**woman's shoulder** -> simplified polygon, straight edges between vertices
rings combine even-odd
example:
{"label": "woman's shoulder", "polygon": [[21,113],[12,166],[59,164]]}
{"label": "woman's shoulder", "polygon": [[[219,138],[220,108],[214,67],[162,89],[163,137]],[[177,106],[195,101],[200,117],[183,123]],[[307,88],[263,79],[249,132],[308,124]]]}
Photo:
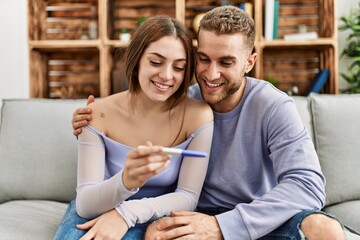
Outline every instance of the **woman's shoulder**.
{"label": "woman's shoulder", "polygon": [[117,102],[121,102],[122,101],[121,99],[125,98],[125,93],[123,92],[114,94],[101,98],[97,99],[93,102],[87,106],[93,110],[100,110],[105,111],[109,109],[114,106]]}
{"label": "woman's shoulder", "polygon": [[186,106],[186,113],[185,115],[188,123],[192,126],[193,130],[194,130],[202,126],[211,122],[213,122],[213,112],[210,106],[206,103],[202,101],[191,98],[187,98],[185,101],[187,105]]}
{"label": "woman's shoulder", "polygon": [[92,111],[92,119],[90,123],[89,124],[103,131],[105,131],[106,120],[113,114],[115,108],[117,108],[116,104],[117,102],[121,102],[121,99],[124,98],[123,93],[118,93],[103,98],[97,99],[93,102],[88,105],[88,106]]}
{"label": "woman's shoulder", "polygon": [[206,102],[199,100],[193,98],[187,97],[185,101],[186,102],[188,111],[190,111],[194,112],[194,111],[199,113],[199,111],[202,113],[206,114],[207,113],[211,115],[212,117],[213,113],[213,112],[211,108]]}

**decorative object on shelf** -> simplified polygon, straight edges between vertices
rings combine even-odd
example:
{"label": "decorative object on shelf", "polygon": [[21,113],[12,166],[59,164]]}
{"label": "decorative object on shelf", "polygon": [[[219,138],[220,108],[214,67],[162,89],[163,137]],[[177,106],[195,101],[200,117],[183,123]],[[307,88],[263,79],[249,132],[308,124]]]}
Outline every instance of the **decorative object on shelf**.
{"label": "decorative object on shelf", "polygon": [[298,27],[298,32],[301,33],[306,33],[307,31],[307,25],[303,24],[300,24]]}
{"label": "decorative object on shelf", "polygon": [[307,95],[308,95],[313,92],[314,93],[321,93],[327,81],[328,81],[329,75],[330,74],[328,69],[322,69],[316,76],[311,85],[311,86],[308,91]]}
{"label": "decorative object on shelf", "polygon": [[198,14],[194,17],[193,22],[193,28],[196,33],[198,32],[198,30],[200,23],[201,20],[205,14],[206,13],[202,13]]}
{"label": "decorative object on shelf", "polygon": [[122,42],[127,43],[129,42],[131,38],[131,34],[127,31],[129,30],[122,28],[124,29],[121,29],[119,36],[119,38]]}
{"label": "decorative object on shelf", "polygon": [[314,40],[318,39],[318,35],[317,32],[306,32],[302,33],[288,34],[284,35],[284,40],[289,41],[295,41],[310,40]]}
{"label": "decorative object on shelf", "polygon": [[299,90],[297,86],[294,86],[284,91],[288,94],[286,95],[292,96],[297,95],[299,92]]}
{"label": "decorative object on shelf", "polygon": [[88,34],[90,39],[97,39],[98,31],[97,22],[96,15],[97,17],[96,10],[97,8],[95,6],[91,6],[91,9],[92,17],[89,23],[88,28]]}
{"label": "decorative object on shelf", "polygon": [[339,31],[350,30],[350,32],[347,38],[348,43],[343,50],[340,57],[346,57],[353,60],[353,61],[349,67],[347,73],[340,73],[344,80],[348,83],[348,87],[340,91],[344,93],[360,93],[360,2],[359,7],[354,9],[351,9],[349,15],[340,17],[341,24],[339,27]]}
{"label": "decorative object on shelf", "polygon": [[319,38],[317,32],[311,31],[313,32],[309,32],[307,31],[308,27],[304,24],[300,24],[297,28],[298,28],[298,32],[297,33],[289,34],[285,34],[284,36],[284,40],[289,41],[295,41],[310,40],[314,40]]}
{"label": "decorative object on shelf", "polygon": [[308,27],[304,24],[300,24],[297,28],[298,28],[298,33],[284,35],[284,40],[291,41],[295,41],[310,40],[314,40],[318,39],[318,35],[316,31],[307,32]]}

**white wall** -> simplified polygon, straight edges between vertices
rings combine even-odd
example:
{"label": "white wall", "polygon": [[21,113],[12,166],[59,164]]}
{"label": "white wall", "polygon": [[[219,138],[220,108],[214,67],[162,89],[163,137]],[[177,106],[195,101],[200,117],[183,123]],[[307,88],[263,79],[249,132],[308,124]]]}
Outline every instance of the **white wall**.
{"label": "white wall", "polygon": [[0,0],[0,98],[29,98],[29,77],[28,58],[27,35],[27,15],[26,0]]}
{"label": "white wall", "polygon": [[[28,58],[27,35],[27,0],[0,0],[0,82],[0,98],[29,98],[29,76]],[[336,10],[337,20],[344,14],[348,14],[350,7],[357,7],[358,3],[358,0],[336,0]],[[339,48],[339,56],[345,43],[346,32],[338,32]],[[348,60],[340,58],[339,63],[339,72],[345,72],[346,68],[349,64]],[[342,88],[347,85],[340,77],[339,87]]]}
{"label": "white wall", "polygon": [[[346,72],[348,67],[350,66],[351,62],[350,60],[343,57],[340,58],[341,52],[343,51],[344,47],[346,44],[346,37],[348,36],[349,32],[350,31],[338,31],[339,55],[339,73],[344,72]],[[350,11],[350,8],[358,8],[359,4],[359,0],[336,0],[336,13],[338,21],[338,26],[341,24],[339,20],[341,16],[348,15]],[[345,88],[347,83],[339,76],[339,89],[343,89]]]}

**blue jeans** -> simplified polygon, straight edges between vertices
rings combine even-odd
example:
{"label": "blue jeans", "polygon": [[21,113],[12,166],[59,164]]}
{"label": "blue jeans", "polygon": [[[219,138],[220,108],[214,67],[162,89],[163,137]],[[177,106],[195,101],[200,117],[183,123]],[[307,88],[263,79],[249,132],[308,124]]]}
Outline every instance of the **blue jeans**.
{"label": "blue jeans", "polygon": [[[328,213],[323,212],[319,210],[305,210],[300,212],[294,216],[272,232],[258,239],[261,240],[305,240],[305,237],[302,232],[300,228],[301,223],[305,217],[309,216],[308,215],[316,213],[325,215],[330,217],[336,219],[336,218]],[[211,215],[216,215],[227,211],[231,209],[219,208],[212,208],[208,209],[199,209],[196,211]]]}
{"label": "blue jeans", "polygon": [[[54,240],[77,240],[83,236],[87,231],[81,230],[76,227],[77,224],[81,224],[90,220],[82,218],[76,212],[75,200],[71,201],[63,218],[55,235]],[[139,240],[144,239],[145,234],[148,224],[138,224],[131,228],[130,228],[122,239],[125,240]]]}
{"label": "blue jeans", "polygon": [[321,214],[326,215],[333,218],[333,216],[319,210],[305,210],[301,212],[300,212],[294,216],[272,232],[258,239],[261,240],[304,240],[306,239],[301,230],[300,226],[305,217],[309,216],[311,214],[317,213]]}

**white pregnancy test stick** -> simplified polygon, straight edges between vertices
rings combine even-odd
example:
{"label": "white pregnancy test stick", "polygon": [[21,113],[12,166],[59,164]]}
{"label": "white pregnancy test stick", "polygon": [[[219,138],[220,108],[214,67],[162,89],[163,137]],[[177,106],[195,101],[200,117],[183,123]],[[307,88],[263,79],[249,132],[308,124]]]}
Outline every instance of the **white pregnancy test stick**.
{"label": "white pregnancy test stick", "polygon": [[182,156],[197,157],[201,157],[203,158],[207,156],[207,153],[205,152],[190,150],[186,150],[175,148],[169,148],[163,147],[162,150],[163,153],[175,156]]}

